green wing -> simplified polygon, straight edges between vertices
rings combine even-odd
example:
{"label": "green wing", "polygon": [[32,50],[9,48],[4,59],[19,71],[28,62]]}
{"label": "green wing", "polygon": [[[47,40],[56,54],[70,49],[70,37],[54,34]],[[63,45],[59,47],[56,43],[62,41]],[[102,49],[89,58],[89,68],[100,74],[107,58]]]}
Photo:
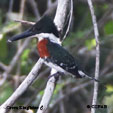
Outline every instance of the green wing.
{"label": "green wing", "polygon": [[78,76],[76,77],[80,77],[79,73],[78,72],[78,67],[77,63],[72,55],[66,50],[61,46],[58,44],[51,42],[50,41],[47,45],[48,51],[49,49],[50,57],[49,59],[48,57],[48,61],[50,61],[55,64],[61,67],[68,72],[73,73],[71,74]]}

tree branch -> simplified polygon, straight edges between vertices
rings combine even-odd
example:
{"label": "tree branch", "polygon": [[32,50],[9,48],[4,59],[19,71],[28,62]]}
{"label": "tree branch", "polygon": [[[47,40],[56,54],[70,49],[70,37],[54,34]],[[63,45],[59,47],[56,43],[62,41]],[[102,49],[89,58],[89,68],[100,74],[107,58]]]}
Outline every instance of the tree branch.
{"label": "tree branch", "polygon": [[41,16],[39,12],[37,4],[35,0],[28,0],[28,1],[30,4],[33,10],[37,20],[40,19]]}
{"label": "tree branch", "polygon": [[5,113],[9,110],[7,108],[6,110],[7,106],[12,106],[15,102],[24,92],[27,88],[31,85],[38,75],[38,74],[43,62],[44,61],[40,58],[32,69],[31,71],[25,79],[21,84],[11,96],[11,97],[8,98],[5,103],[3,103],[0,107],[0,111],[1,113]]}
{"label": "tree branch", "polygon": [[36,22],[31,22],[23,20],[15,20],[16,22],[20,22],[21,24],[30,25],[34,25],[35,23]]}
{"label": "tree branch", "polygon": [[[96,15],[95,17],[93,5],[91,0],[88,0],[88,3],[90,10],[92,18],[93,25],[94,29],[95,38],[96,42],[96,59],[95,72],[95,78],[98,79],[99,79],[99,71],[100,57],[100,52],[99,39],[99,34],[96,20]],[[93,96],[92,105],[96,105],[97,101],[98,89],[98,82],[94,82],[94,91]],[[95,113],[95,108],[91,108],[91,113]]]}
{"label": "tree branch", "polygon": [[6,71],[7,70],[7,66],[1,62],[0,63],[0,68]]}
{"label": "tree branch", "polygon": [[20,9],[20,19],[23,19],[24,13],[25,4],[26,0],[21,0]]}
{"label": "tree branch", "polygon": [[58,0],[58,4],[56,14],[54,20],[54,21],[59,31],[62,33],[62,32],[64,25],[67,12],[68,8],[68,3],[69,5],[70,0],[64,0],[66,1],[62,0]]}
{"label": "tree branch", "polygon": [[73,15],[73,0],[71,0],[71,1],[70,5],[71,3],[70,8],[70,12],[69,17],[70,15],[69,22],[69,23],[65,34],[62,40],[62,41],[65,40],[66,37],[68,33],[70,28]]}
{"label": "tree branch", "polygon": [[28,45],[29,44],[31,39],[29,38],[30,39],[26,39],[22,45],[20,49],[19,47],[19,49],[13,58],[9,65],[7,69],[3,74],[4,79],[0,82],[0,86],[4,83],[7,78],[8,75],[12,70],[16,64],[19,58],[23,51]]}
{"label": "tree branch", "polygon": [[56,78],[54,76],[52,77],[48,80],[44,93],[44,94],[40,103],[39,108],[37,112],[38,113],[44,113],[46,110],[49,104],[51,98],[54,91],[56,80]]}
{"label": "tree branch", "polygon": [[9,5],[8,13],[12,12],[14,0],[10,0]]}

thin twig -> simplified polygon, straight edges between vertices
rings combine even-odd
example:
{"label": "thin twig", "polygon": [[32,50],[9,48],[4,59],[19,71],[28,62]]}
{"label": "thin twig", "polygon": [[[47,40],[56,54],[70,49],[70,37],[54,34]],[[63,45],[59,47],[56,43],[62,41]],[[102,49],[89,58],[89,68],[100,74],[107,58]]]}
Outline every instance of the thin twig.
{"label": "thin twig", "polygon": [[[91,0],[88,0],[88,3],[90,10],[92,18],[93,25],[94,29],[94,31],[96,42],[96,59],[95,72],[95,78],[98,79],[99,79],[99,71],[100,57],[100,52],[99,39],[99,34],[96,20],[96,15],[95,17],[93,5]],[[96,105],[97,101],[98,89],[98,82],[94,82],[94,91],[93,96],[92,105]],[[91,108],[91,113],[95,113],[95,108]]]}
{"label": "thin twig", "polygon": [[10,63],[9,73],[10,72],[11,72],[17,61],[20,56],[24,50],[28,45],[30,43],[31,39],[29,38],[30,39],[26,39],[23,43],[21,47],[20,49],[19,47],[19,49],[15,55]]}
{"label": "thin twig", "polygon": [[23,19],[24,13],[25,4],[26,0],[21,0],[20,9],[20,19]]}
{"label": "thin twig", "polygon": [[37,20],[39,20],[41,16],[39,12],[37,4],[35,0],[28,0],[28,1],[30,4],[33,10]]}
{"label": "thin twig", "polygon": [[[105,4],[110,3],[112,2],[109,0],[92,0],[94,3],[99,4],[104,4],[107,3]],[[80,3],[81,2],[86,3],[86,0],[79,0]],[[77,2],[78,2],[78,1],[74,1]]]}
{"label": "thin twig", "polygon": [[[20,18],[21,19],[23,19],[24,15],[25,4],[26,0],[21,0],[20,9],[20,14],[19,12]],[[18,74],[19,76],[21,69],[20,71],[20,66],[21,62],[20,57],[17,62],[17,70],[16,74]],[[19,40],[18,43],[17,48],[17,52],[19,50],[22,45],[22,40]],[[21,32],[21,29],[18,30]]]}
{"label": "thin twig", "polygon": [[44,93],[44,94],[42,98],[41,102],[39,106],[39,108],[37,112],[38,113],[44,113],[46,110],[48,106],[53,93],[55,86],[56,80],[54,76],[52,77],[48,80]]}
{"label": "thin twig", "polygon": [[40,58],[35,65],[31,71],[25,79],[21,84],[11,96],[11,97],[8,98],[5,103],[3,103],[0,107],[0,111],[1,113],[5,113],[9,110],[7,108],[6,110],[7,106],[12,106],[15,102],[25,91],[32,83],[36,78],[38,75],[38,74],[43,62],[44,61]]}
{"label": "thin twig", "polygon": [[0,63],[0,68],[6,71],[7,70],[7,66],[1,62]]}
{"label": "thin twig", "polygon": [[14,0],[10,0],[9,4],[9,8],[8,13],[12,12],[13,8],[13,4]]}
{"label": "thin twig", "polygon": [[30,25],[34,25],[35,23],[36,22],[31,22],[23,20],[13,20],[16,22],[20,22],[21,24]]}
{"label": "thin twig", "polygon": [[3,78],[5,78],[1,81],[0,82],[0,86],[4,83],[7,78],[8,74],[12,71],[18,60],[20,56],[23,52],[26,47],[27,47],[30,42],[31,39],[29,38],[30,39],[26,39],[23,43],[21,47],[20,49],[19,47],[19,49],[16,53],[9,65],[7,69],[3,74]]}
{"label": "thin twig", "polygon": [[[48,0],[47,5],[48,8],[51,7],[53,3],[52,4],[52,0]],[[56,1],[57,1],[58,0],[56,0]]]}
{"label": "thin twig", "polygon": [[44,13],[44,15],[54,15],[55,12],[57,7],[57,0],[56,1],[52,3]]}

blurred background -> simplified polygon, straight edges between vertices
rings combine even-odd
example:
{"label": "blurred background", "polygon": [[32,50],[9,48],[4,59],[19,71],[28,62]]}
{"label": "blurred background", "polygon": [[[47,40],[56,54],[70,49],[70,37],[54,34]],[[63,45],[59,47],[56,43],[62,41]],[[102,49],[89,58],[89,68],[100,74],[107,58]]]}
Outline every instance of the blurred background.
{"label": "blurred background", "polygon": [[[15,22],[15,20],[25,20],[29,21],[34,22],[38,21],[43,14],[47,14],[54,17],[57,6],[57,0],[0,0],[0,105],[7,100],[25,78],[39,58],[36,45],[37,39],[33,39],[23,40],[12,43],[7,43],[7,39],[14,35],[20,33],[29,27],[31,25],[23,24],[19,22]],[[99,85],[98,103],[96,104],[103,105],[107,105],[107,109],[103,108],[99,109],[96,109],[96,113],[113,113],[113,0],[92,0],[94,4],[95,13],[97,18],[100,36],[100,80],[103,84]],[[88,5],[86,0],[74,0],[74,4],[73,17],[71,26],[70,31],[66,39],[63,43],[63,47],[67,49],[78,61],[81,66],[89,75],[94,76],[95,70],[95,47],[96,45],[94,37],[93,28],[91,17]],[[62,76],[59,80],[56,86],[52,99],[48,109],[46,113],[90,113],[90,109],[86,105],[91,105],[93,94],[93,82],[87,79],[74,79],[69,76]],[[43,66],[40,71],[38,79],[29,88],[18,100],[15,104],[15,106],[38,106],[43,95],[44,91],[50,72],[50,68],[44,65]],[[32,109],[28,111],[24,110],[11,110],[10,113],[35,113],[36,111]]]}

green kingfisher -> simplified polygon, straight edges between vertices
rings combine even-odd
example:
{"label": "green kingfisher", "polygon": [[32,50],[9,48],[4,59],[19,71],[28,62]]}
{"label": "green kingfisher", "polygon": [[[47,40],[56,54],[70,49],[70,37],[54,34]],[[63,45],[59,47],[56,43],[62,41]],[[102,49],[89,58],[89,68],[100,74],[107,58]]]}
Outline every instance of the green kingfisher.
{"label": "green kingfisher", "polygon": [[97,81],[99,81],[94,78],[90,76],[89,76],[82,71],[79,67],[76,60],[74,58],[68,51],[61,46],[59,42],[60,42],[60,38],[59,33],[55,24],[52,19],[48,16],[43,16],[37,23],[33,25],[28,29],[22,33],[12,37],[13,38],[8,39],[8,42],[10,42],[25,38],[30,37],[37,37],[38,39],[37,48],[40,56],[44,61],[45,64],[51,68],[53,68],[58,72],[64,73],[65,74],[66,72],[70,74],[75,76],[76,78],[80,78],[87,77],[93,80]]}

